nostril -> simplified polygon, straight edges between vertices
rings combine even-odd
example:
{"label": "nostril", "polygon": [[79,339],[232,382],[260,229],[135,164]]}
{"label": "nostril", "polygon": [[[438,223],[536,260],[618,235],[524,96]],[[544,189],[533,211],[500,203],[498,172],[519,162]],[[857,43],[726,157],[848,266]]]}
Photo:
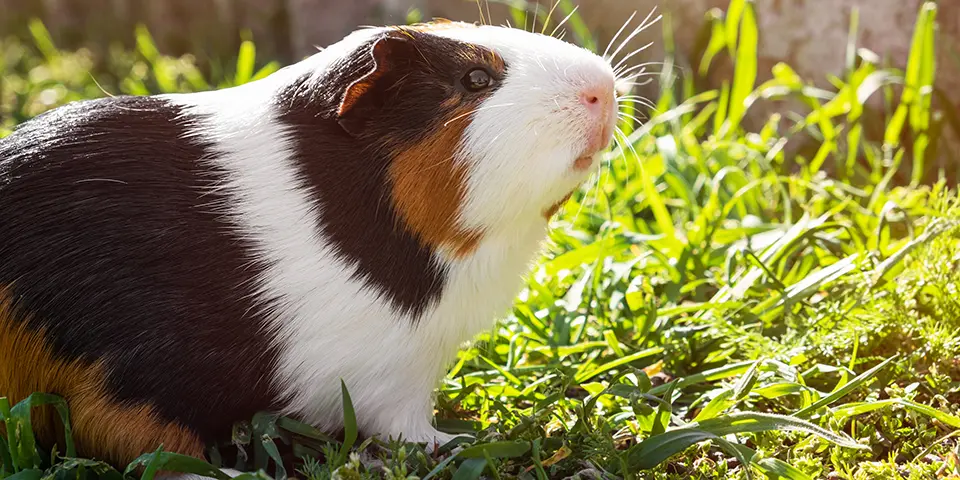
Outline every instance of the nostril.
{"label": "nostril", "polygon": [[584,105],[589,106],[594,106],[600,103],[600,99],[598,95],[591,93],[582,93],[580,96],[580,100]]}

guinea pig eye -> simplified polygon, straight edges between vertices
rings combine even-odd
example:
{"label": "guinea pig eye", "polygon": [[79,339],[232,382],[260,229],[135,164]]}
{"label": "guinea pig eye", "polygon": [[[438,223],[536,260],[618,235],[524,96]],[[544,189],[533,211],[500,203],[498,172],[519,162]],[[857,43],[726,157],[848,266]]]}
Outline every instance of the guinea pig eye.
{"label": "guinea pig eye", "polygon": [[494,81],[489,72],[482,68],[476,68],[467,72],[461,80],[464,87],[469,91],[476,92],[489,88],[493,85]]}

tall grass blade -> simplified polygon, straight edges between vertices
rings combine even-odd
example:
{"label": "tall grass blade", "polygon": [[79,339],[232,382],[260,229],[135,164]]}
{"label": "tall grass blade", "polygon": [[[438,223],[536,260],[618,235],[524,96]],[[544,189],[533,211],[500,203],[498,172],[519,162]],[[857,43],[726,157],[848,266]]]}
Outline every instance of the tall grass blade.
{"label": "tall grass blade", "polygon": [[758,34],[754,4],[752,0],[743,1],[743,13],[739,28],[739,38],[736,49],[734,78],[731,90],[730,97],[729,124],[728,128],[732,130],[738,128],[746,112],[748,98],[754,90],[757,74],[757,57]]}
{"label": "tall grass blade", "polygon": [[859,387],[866,385],[869,381],[874,379],[879,373],[897,357],[893,356],[888,358],[874,367],[859,375],[839,389],[837,389],[829,395],[802,409],[794,414],[797,418],[803,418],[808,417],[821,408],[830,405],[850,392]]}
{"label": "tall grass blade", "polygon": [[767,431],[799,431],[815,435],[843,447],[859,449],[869,448],[856,442],[845,434],[832,432],[805,421],[792,417],[780,415],[753,413],[737,413],[691,424],[649,437],[633,447],[628,453],[632,465],[642,469],[650,469],[661,463],[673,455],[682,451],[692,445],[705,440],[715,440],[729,434],[752,433]]}
{"label": "tall grass blade", "polygon": [[357,439],[359,434],[355,410],[345,382],[341,380],[342,399],[344,419],[344,441],[338,453],[336,461],[336,467],[346,463],[349,453]]}

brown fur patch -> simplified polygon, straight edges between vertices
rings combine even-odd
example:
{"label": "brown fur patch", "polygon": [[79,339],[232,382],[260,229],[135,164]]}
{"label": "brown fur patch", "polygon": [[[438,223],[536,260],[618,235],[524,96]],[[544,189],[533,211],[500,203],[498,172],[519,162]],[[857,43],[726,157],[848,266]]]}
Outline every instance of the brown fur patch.
{"label": "brown fur patch", "polygon": [[543,214],[544,218],[548,220],[553,217],[566,202],[570,199],[574,192],[570,192],[557,202],[544,211]]}
{"label": "brown fur patch", "polygon": [[[457,225],[460,209],[466,193],[466,168],[454,158],[469,119],[453,121],[445,126],[441,122],[436,128],[438,132],[410,148],[399,152],[395,155],[389,171],[392,187],[392,197],[399,214],[409,228],[426,244],[447,249],[458,257],[467,256],[475,250],[482,236],[482,232],[466,230]],[[470,106],[454,110],[449,119],[470,112],[464,108],[474,108]]]}
{"label": "brown fur patch", "polygon": [[[57,394],[65,398],[69,406],[74,439],[78,452],[122,467],[143,453],[153,452],[162,442],[165,451],[203,458],[204,446],[196,436],[183,427],[160,420],[149,405],[132,405],[122,404],[112,399],[106,390],[103,364],[64,360],[56,357],[47,344],[43,333],[27,329],[24,319],[14,319],[10,300],[4,289],[0,288],[0,396],[7,396],[13,404],[36,392]],[[32,422],[40,443],[49,446],[58,441],[63,432],[59,418],[50,407],[40,407],[32,411]]]}

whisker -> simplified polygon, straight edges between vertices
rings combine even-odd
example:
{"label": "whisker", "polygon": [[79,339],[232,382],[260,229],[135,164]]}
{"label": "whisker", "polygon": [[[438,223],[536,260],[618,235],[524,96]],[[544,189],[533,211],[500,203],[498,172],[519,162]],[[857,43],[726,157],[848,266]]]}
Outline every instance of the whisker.
{"label": "whisker", "polygon": [[[654,110],[656,110],[656,107],[651,100],[642,97],[640,98],[627,100],[627,102],[635,104],[639,104]],[[660,113],[659,111],[655,113]]]}
{"label": "whisker", "polygon": [[[448,162],[453,162],[455,157],[452,156],[444,158],[437,162],[426,166],[414,172],[415,175],[423,174]],[[496,143],[504,132],[501,132],[496,135],[488,145],[492,145]]]}
{"label": "whisker", "polygon": [[631,142],[629,142],[629,138],[626,138],[625,140],[629,149],[635,158],[639,165],[640,161],[640,156]]}
{"label": "whisker", "polygon": [[[618,142],[620,149],[620,157],[623,161],[625,169],[629,170],[629,164],[626,158],[626,152],[623,147],[624,143],[627,143],[629,146],[629,139],[627,135],[623,130],[618,127],[616,131],[620,136],[621,138]],[[634,149],[633,151],[636,157],[636,152]]]}
{"label": "whisker", "polygon": [[658,15],[653,21],[647,22],[656,11],[656,7],[654,7],[641,24],[641,25],[630,34],[610,56],[611,59],[615,59],[619,53],[634,37],[659,21],[662,17],[662,15]]}
{"label": "whisker", "polygon": [[639,125],[643,125],[645,121],[649,120],[649,117],[645,113],[634,112],[641,116],[638,118],[630,114],[625,113],[627,112],[618,112],[618,120],[623,121],[627,120],[628,118],[635,121]]}
{"label": "whisker", "polygon": [[608,176],[612,177],[614,182],[617,182],[616,172],[614,171],[612,162],[609,157],[602,158],[602,162],[606,164],[606,172],[605,172]]}
{"label": "whisker", "polygon": [[[645,75],[641,75],[624,79],[620,79],[616,81],[618,85],[623,86],[642,86],[646,85],[651,82],[655,78],[660,75],[654,74],[647,74]],[[638,81],[638,79],[644,77],[648,77],[642,81]]]}
{"label": "whisker", "polygon": [[[644,107],[649,110],[656,114],[660,113],[656,107],[650,105],[648,101],[647,102],[638,100],[631,100],[622,102],[623,105],[628,105],[626,104],[634,105],[634,108],[638,105]],[[635,108],[635,112],[641,115],[645,118],[648,118],[646,113],[642,109],[639,111]]]}
{"label": "whisker", "polygon": [[642,77],[659,76],[662,74],[662,71],[648,71],[644,69],[634,72],[630,72],[625,75],[618,75],[616,78],[621,81],[629,81],[638,78]]}
{"label": "whisker", "polygon": [[634,50],[627,55],[622,58],[613,68],[615,70],[619,69],[632,57],[637,54],[642,52],[654,44],[655,43],[651,41],[643,46]]}
{"label": "whisker", "polygon": [[625,136],[621,128],[617,126],[614,133],[614,141],[616,146],[619,151],[619,157],[624,160],[625,167],[629,167],[626,163],[624,151],[623,147],[622,142],[618,136]]}
{"label": "whisker", "polygon": [[619,36],[624,30],[627,26],[637,14],[637,11],[634,11],[611,39],[600,57],[606,58],[606,56],[613,44]]}
{"label": "whisker", "polygon": [[643,86],[647,85],[653,81],[652,77],[642,82],[637,82],[619,81],[616,83],[620,86],[634,87]]}
{"label": "whisker", "polygon": [[[652,107],[646,103],[642,103],[642,101],[638,100],[632,100],[623,102],[624,105],[628,104],[635,105],[639,104],[648,108],[655,109],[655,107]],[[634,111],[633,114],[639,114],[646,117],[646,112],[640,111]],[[617,114],[622,113],[626,114],[626,112],[619,110]]]}
{"label": "whisker", "polygon": [[[579,218],[579,217],[583,210],[583,208],[586,202],[589,198],[590,197],[586,197],[583,199],[584,200],[579,202],[579,206],[577,211],[573,218],[572,223],[576,223],[576,222]],[[589,195],[589,191],[592,190],[592,186],[588,186],[587,192]],[[597,178],[598,183],[599,182],[599,178]]]}
{"label": "whisker", "polygon": [[604,173],[603,166],[603,162],[598,162],[598,170],[596,186],[594,190],[594,196],[592,204],[594,206],[599,205],[600,189],[603,183]]}
{"label": "whisker", "polygon": [[638,65],[644,66],[659,65],[665,65],[669,62],[661,61],[648,61]]}
{"label": "whisker", "polygon": [[[617,76],[621,76],[631,71],[639,69],[642,71],[646,71],[646,67],[655,65],[662,66],[667,64],[664,62],[645,62],[643,63],[623,68],[619,70],[615,70]],[[679,69],[679,67],[671,65],[671,67]]]}
{"label": "whisker", "polygon": [[649,106],[648,104],[652,102],[650,99],[643,97],[638,97],[634,98],[617,99],[617,103],[628,104],[634,104],[632,105],[639,104]]}
{"label": "whisker", "polygon": [[444,123],[442,127],[447,127],[451,123],[462,118],[480,111],[492,108],[513,106],[515,103],[510,103],[506,104],[502,104],[492,105],[483,106],[473,110],[467,112],[452,118]]}
{"label": "whisker", "polygon": [[[646,112],[651,110],[653,114],[658,114],[657,109],[655,108],[647,107],[648,110],[641,110],[639,111],[635,110],[633,114],[640,115],[642,121],[635,118],[637,117],[629,117],[637,121],[638,125],[643,125],[646,121],[650,119]],[[620,114],[626,112],[618,112],[618,120],[624,120],[628,117]]]}
{"label": "whisker", "polygon": [[598,165],[597,180],[592,203],[595,208],[599,203],[601,187],[604,183],[604,180],[609,170],[603,170],[604,162],[602,158]]}
{"label": "whisker", "polygon": [[546,28],[548,28],[550,20],[555,9],[559,6],[560,0],[556,0],[550,10],[543,24],[543,27],[540,32],[542,36],[545,32]]}
{"label": "whisker", "polygon": [[624,112],[618,112],[618,117],[623,118],[628,118],[632,120],[638,124],[638,125],[642,125],[644,123],[636,117],[630,114],[628,114]]}
{"label": "whisker", "polygon": [[603,57],[608,63],[612,63],[618,54],[629,42],[633,38],[644,28],[646,23],[653,11],[651,11],[646,18],[624,38],[619,40],[614,51],[610,54]]}
{"label": "whisker", "polygon": [[455,157],[451,156],[452,157],[446,157],[439,161],[433,164],[427,165],[420,169],[415,172],[416,175],[420,175],[425,173],[446,163],[453,162]]}
{"label": "whisker", "polygon": [[545,73],[547,70],[542,62],[542,60],[538,53],[537,55],[534,56],[534,59]]}
{"label": "whisker", "polygon": [[540,3],[536,2],[535,12],[534,13],[533,20],[533,24],[530,31],[532,34],[536,29],[536,25],[538,20]]}
{"label": "whisker", "polygon": [[[577,12],[579,8],[579,4],[574,6],[574,7],[568,15],[555,27],[550,36],[553,36],[556,31],[561,27]],[[564,32],[566,31],[564,28]]]}
{"label": "whisker", "polygon": [[656,71],[647,71],[646,68],[642,68],[635,72],[631,72],[631,70],[636,70],[636,66],[628,69],[616,75],[616,78],[623,80],[625,76],[628,76],[636,74],[644,74],[640,76],[657,76],[661,75],[669,70],[677,72],[682,74],[683,70],[682,67],[674,65],[663,65],[668,68]]}
{"label": "whisker", "polygon": [[[624,132],[619,126],[615,126],[614,139],[615,144],[620,151],[620,155],[622,156],[624,155],[623,144],[621,137],[624,139],[627,138]],[[620,137],[617,136],[618,133]]]}
{"label": "whisker", "polygon": [[647,72],[650,65],[644,64],[635,65],[624,67],[618,70],[615,70],[615,74],[617,78],[621,78],[626,75],[632,74],[633,72],[637,72],[641,73],[643,72]]}
{"label": "whisker", "polygon": [[621,79],[616,81],[617,88],[628,88],[639,87],[644,86],[652,82],[655,76],[651,75],[644,75],[647,77],[651,77],[641,81],[629,81],[634,79]]}
{"label": "whisker", "polygon": [[480,0],[475,0],[475,2],[478,8],[479,12],[481,25],[486,25],[482,4],[481,4]]}

